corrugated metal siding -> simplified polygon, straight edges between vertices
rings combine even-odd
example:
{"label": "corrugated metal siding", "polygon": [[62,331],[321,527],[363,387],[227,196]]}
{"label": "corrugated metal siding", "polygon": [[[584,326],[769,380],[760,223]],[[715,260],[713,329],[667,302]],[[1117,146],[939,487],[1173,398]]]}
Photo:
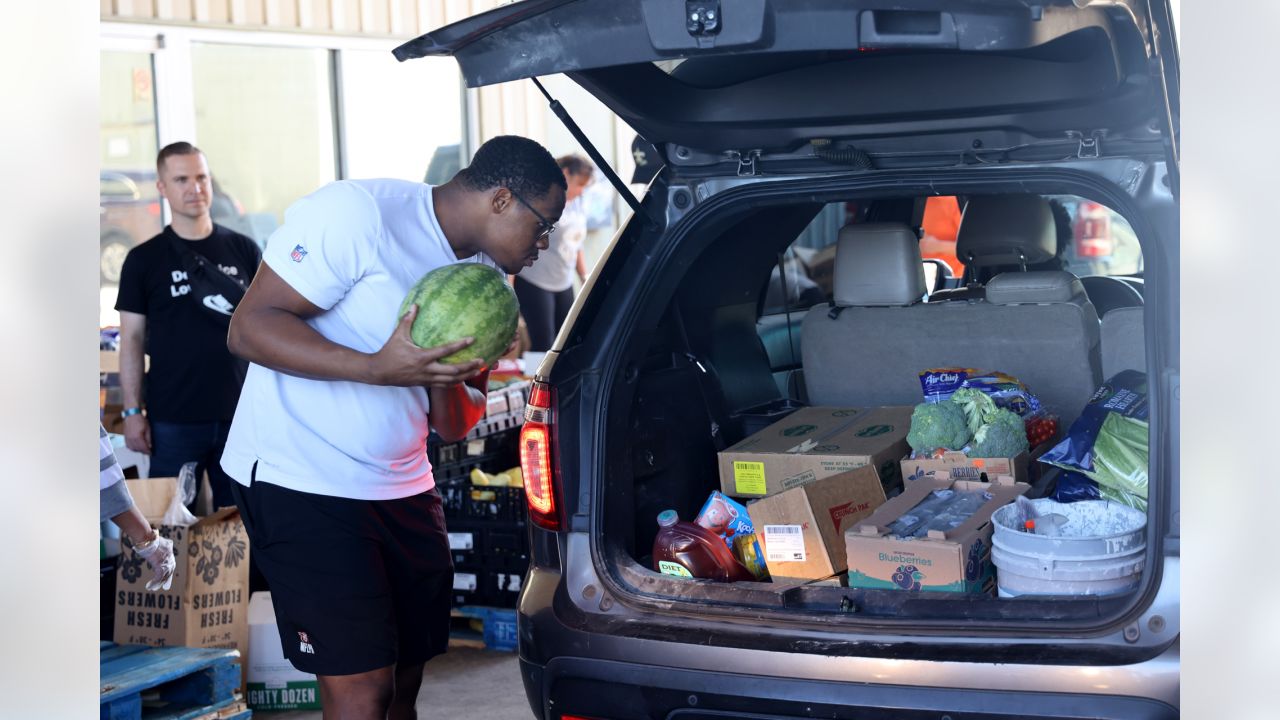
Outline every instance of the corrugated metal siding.
{"label": "corrugated metal siding", "polygon": [[502,0],[100,0],[100,13],[103,20],[155,21],[202,26],[231,26],[239,29],[298,30],[355,35],[384,35],[411,38],[443,25],[498,6]]}

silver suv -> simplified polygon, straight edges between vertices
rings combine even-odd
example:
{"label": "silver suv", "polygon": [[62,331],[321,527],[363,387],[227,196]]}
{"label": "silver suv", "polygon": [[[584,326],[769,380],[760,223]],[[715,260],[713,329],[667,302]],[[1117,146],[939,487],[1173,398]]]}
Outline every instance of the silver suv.
{"label": "silver suv", "polygon": [[[531,0],[508,5],[430,33],[397,49],[398,58],[451,54],[472,87],[565,72],[658,148],[666,164],[639,202],[612,178],[634,210],[589,280],[537,375],[521,442],[531,522],[531,562],[518,607],[520,669],[531,706],[538,718],[1176,718],[1179,705],[1179,282],[1177,53],[1167,1],[877,0]],[[1113,369],[1145,371],[1151,404],[1146,552],[1137,588],[1119,594],[1033,597],[684,579],[654,572],[650,555],[658,512],[670,507],[689,520],[718,482],[716,452],[802,404],[916,404],[916,372],[986,358],[1054,400],[1065,428]],[[1142,254],[1119,276],[1071,274],[1071,220],[1080,202],[1097,203],[1128,223]],[[960,278],[934,259],[927,301],[895,260],[920,261],[907,242],[898,258],[876,257],[851,241],[870,222],[956,249]],[[985,296],[986,282],[1019,271],[1061,278],[1065,295],[1015,301]],[[906,299],[877,305],[842,289],[868,267]],[[956,198],[960,226],[950,239],[927,214],[930,198]],[[987,311],[1003,301],[1045,321],[1004,324]],[[832,344],[831,316],[864,318],[861,333]],[[991,202],[1042,208],[1035,213],[975,213]],[[1059,473],[1041,472],[1031,494],[1057,493]],[[986,262],[973,248],[1004,248],[1004,263]],[[879,467],[890,490],[904,480]]]}

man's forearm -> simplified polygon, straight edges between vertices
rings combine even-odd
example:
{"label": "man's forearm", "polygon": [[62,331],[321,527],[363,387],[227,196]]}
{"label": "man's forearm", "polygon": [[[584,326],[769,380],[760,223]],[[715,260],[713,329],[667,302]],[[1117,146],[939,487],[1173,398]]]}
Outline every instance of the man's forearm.
{"label": "man's forearm", "polygon": [[287,374],[314,379],[339,380],[376,384],[376,378],[371,377],[370,355],[336,343],[324,337],[299,316],[281,309],[263,309],[246,316],[234,315],[228,337],[228,347],[232,354],[253,363]]}
{"label": "man's forearm", "polygon": [[482,389],[487,387],[488,371],[473,379],[447,387],[428,388],[430,402],[429,421],[431,426],[446,442],[454,442],[463,438],[483,416],[487,405],[487,393]]}
{"label": "man's forearm", "polygon": [[120,376],[123,404],[125,408],[141,407],[143,398],[144,362],[144,351],[143,342],[138,338],[122,337],[120,348]]}

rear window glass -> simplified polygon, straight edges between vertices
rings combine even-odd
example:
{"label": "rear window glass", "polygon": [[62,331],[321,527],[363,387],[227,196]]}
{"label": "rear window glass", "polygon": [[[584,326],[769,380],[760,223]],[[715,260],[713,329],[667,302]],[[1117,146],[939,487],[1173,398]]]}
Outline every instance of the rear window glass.
{"label": "rear window glass", "polygon": [[[783,262],[772,271],[760,314],[771,315],[829,302],[833,296],[835,252],[840,230],[847,225],[871,221],[886,221],[885,208],[853,202],[828,203],[789,246],[783,255]],[[1071,195],[1046,195],[1054,214],[1058,241],[1057,258],[1051,263],[1078,276],[1142,276],[1143,268],[1141,250],[1131,225],[1118,213],[1098,203]],[[913,222],[901,217],[918,232],[927,286],[939,289],[960,286],[966,268],[956,255],[956,243],[963,216],[964,199],[953,196],[934,196],[914,201],[894,201],[894,209],[911,214]],[[939,272],[951,277],[936,278]]]}

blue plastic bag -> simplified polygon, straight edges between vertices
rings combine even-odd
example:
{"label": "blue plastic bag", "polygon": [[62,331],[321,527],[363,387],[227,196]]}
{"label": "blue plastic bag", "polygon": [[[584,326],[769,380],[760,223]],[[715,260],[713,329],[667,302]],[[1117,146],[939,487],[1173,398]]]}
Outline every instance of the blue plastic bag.
{"label": "blue plastic bag", "polygon": [[1057,482],[1055,490],[1051,497],[1059,503],[1070,503],[1085,500],[1098,500],[1101,496],[1097,483],[1081,474],[1075,472],[1065,471]]}
{"label": "blue plastic bag", "polygon": [[1146,374],[1132,370],[1126,370],[1117,374],[1098,388],[1078,418],[1072,424],[1064,440],[1043,455],[1039,461],[1070,470],[1091,473],[1095,470],[1093,460],[1094,445],[1100,429],[1110,413],[1118,413],[1123,416],[1145,421],[1148,415],[1147,384]]}

